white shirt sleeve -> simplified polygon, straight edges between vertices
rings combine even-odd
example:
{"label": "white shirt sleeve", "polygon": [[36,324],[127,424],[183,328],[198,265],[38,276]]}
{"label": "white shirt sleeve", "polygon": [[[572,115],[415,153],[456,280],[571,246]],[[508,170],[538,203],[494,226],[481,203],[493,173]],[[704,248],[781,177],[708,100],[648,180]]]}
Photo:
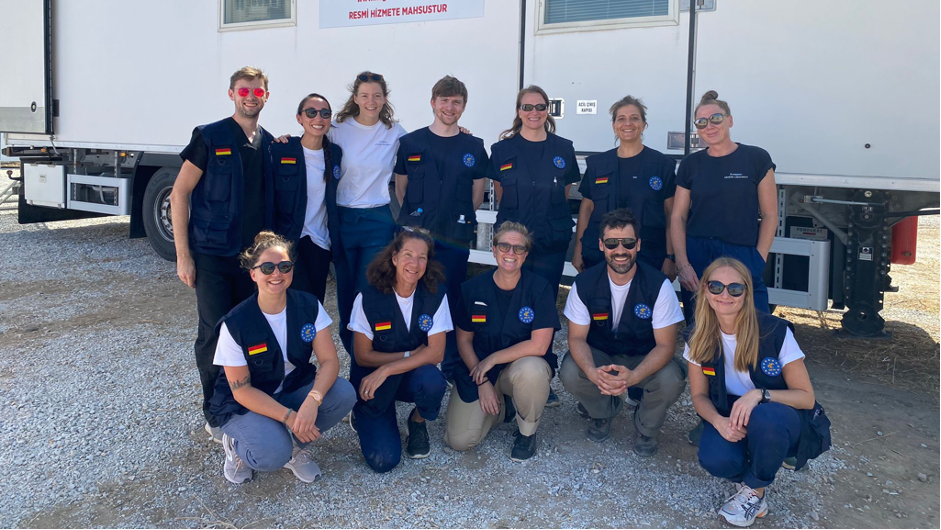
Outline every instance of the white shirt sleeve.
{"label": "white shirt sleeve", "polygon": [[449,309],[447,295],[444,296],[436,312],[432,317],[433,321],[432,327],[428,333],[428,337],[442,332],[448,332],[454,329]]}
{"label": "white shirt sleeve", "polygon": [[235,341],[228,330],[224,322],[220,328],[219,336],[213,362],[214,365],[223,366],[248,366],[246,361],[241,347]]}
{"label": "white shirt sleeve", "polygon": [[591,322],[591,316],[587,308],[581,300],[577,293],[576,285],[573,283],[563,312],[564,316],[571,322],[577,325],[589,325]]}
{"label": "white shirt sleeve", "polygon": [[333,323],[332,319],[328,313],[322,305],[318,299],[318,315],[316,320],[314,324],[317,332],[327,328]]}
{"label": "white shirt sleeve", "polygon": [[663,283],[653,310],[652,321],[652,325],[653,329],[660,329],[675,324],[684,320],[684,316],[672,284],[667,278]]}
{"label": "white shirt sleeve", "polygon": [[369,340],[373,340],[374,335],[362,306],[362,294],[360,293],[355,298],[348,328],[350,331],[357,332],[364,334]]}
{"label": "white shirt sleeve", "polygon": [[786,336],[778,356],[779,361],[782,367],[794,361],[805,358],[805,355],[800,348],[789,327],[786,331]]}
{"label": "white shirt sleeve", "polygon": [[685,343],[684,347],[683,358],[689,362],[697,366],[701,366],[700,364],[694,361],[692,361],[689,355],[690,353],[689,345]]}

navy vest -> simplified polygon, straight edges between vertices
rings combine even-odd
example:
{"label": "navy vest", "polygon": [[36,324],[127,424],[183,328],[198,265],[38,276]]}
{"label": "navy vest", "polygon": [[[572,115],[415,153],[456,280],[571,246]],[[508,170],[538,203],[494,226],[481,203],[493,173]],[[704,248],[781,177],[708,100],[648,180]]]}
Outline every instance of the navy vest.
{"label": "navy vest", "polygon": [[[757,364],[749,369],[749,377],[757,389],[784,390],[788,388],[781,369],[777,361],[789,328],[793,331],[793,326],[790,322],[765,313],[758,313],[759,335],[759,349]],[[798,444],[797,469],[803,467],[807,460],[817,457],[831,446],[830,423],[822,406],[815,402],[813,409],[797,410],[801,420],[801,436]],[[724,355],[718,347],[714,359],[701,365],[704,371],[712,369],[714,375],[706,374],[709,384],[709,397],[718,412],[724,416],[729,416],[734,401],[741,397],[728,394],[726,387]],[[688,338],[692,333],[692,328],[687,328],[684,332],[684,337]]]}
{"label": "navy vest", "polygon": [[[189,233],[189,243],[194,251],[205,254],[223,256],[236,256],[241,248],[241,224],[244,205],[244,188],[242,162],[236,140],[227,119],[198,127],[208,150],[208,157],[206,169],[191,194]],[[273,186],[270,179],[264,177],[267,171],[263,171],[265,198],[265,227],[272,227],[273,207]],[[270,165],[269,145],[274,138],[259,126],[262,147],[263,167]]]}
{"label": "navy vest", "polygon": [[652,322],[653,310],[666,276],[659,271],[638,261],[634,263],[635,271],[621,314],[620,322],[613,326],[611,321],[613,317],[611,293],[607,271],[608,264],[604,261],[580,273],[575,279],[577,294],[582,302],[588,309],[591,316],[591,322],[587,338],[588,344],[609,354],[619,354],[635,356],[648,354],[656,345]]}
{"label": "navy vest", "polygon": [[643,157],[637,179],[632,179],[633,175],[619,175],[619,164],[616,148],[603,153],[591,156],[586,159],[587,166],[584,178],[589,182],[594,208],[582,238],[582,255],[593,264],[604,260],[603,252],[598,248],[600,220],[605,213],[621,208],[630,208],[640,225],[641,255],[661,263],[666,254],[666,217],[664,211],[664,201],[673,197],[668,195],[668,178],[672,180],[675,169],[675,162],[658,151],[645,147],[639,156]]}
{"label": "navy vest", "polygon": [[[252,386],[271,396],[283,382],[282,392],[291,392],[313,381],[316,374],[316,367],[310,363],[313,342],[304,342],[302,332],[306,325],[315,325],[319,311],[319,304],[316,297],[308,293],[289,289],[287,293],[287,357],[296,368],[285,378],[283,353],[275,335],[258,305],[257,293],[240,303],[217,324],[216,333],[224,322],[227,329],[237,344],[241,345],[249,370]],[[220,425],[224,425],[234,414],[245,414],[248,410],[235,400],[223,368],[216,382],[214,395],[210,401],[210,412]]]}
{"label": "navy vest", "polygon": [[[526,324],[520,317],[520,312],[525,306],[530,308],[535,312],[548,311],[557,312],[555,305],[547,307],[537,307],[537,298],[549,285],[545,280],[536,274],[523,270],[519,281],[514,291],[503,321],[499,320],[499,304],[492,273],[485,273],[475,277],[462,284],[462,302],[473,327],[473,346],[478,359],[482,360],[494,353],[524,341],[531,339],[533,328],[532,319]],[[463,361],[455,365],[455,384],[463,402],[471,403],[479,399],[477,386],[470,377],[469,369]],[[507,365],[499,363],[486,374],[491,383],[495,384],[500,373]],[[551,368],[557,366],[557,356],[551,349],[543,356]]]}
{"label": "navy vest", "polygon": [[[503,193],[496,219],[496,227],[508,220],[522,223],[532,232],[536,249],[546,251],[563,251],[567,249],[572,238],[572,229],[574,222],[565,197],[565,168],[570,164],[577,164],[573,145],[571,141],[553,134],[548,134],[543,158],[538,167],[526,167],[525,157],[519,155],[519,142],[524,141],[519,134],[491,145],[491,161],[496,170]],[[556,158],[560,158],[564,163],[555,164]]]}
{"label": "navy vest", "polygon": [[[444,237],[467,248],[473,239],[477,223],[473,202],[473,165],[487,162],[470,157],[471,167],[464,161],[448,161],[444,175],[439,173],[433,154],[428,147],[420,142],[421,136],[415,132],[400,137],[400,150],[405,155],[408,183],[398,221],[401,226],[416,226],[428,229],[437,237]],[[482,139],[463,133],[456,136],[464,146],[463,152],[474,153],[482,151]]]}
{"label": "navy vest", "polygon": [[[307,196],[307,178],[306,163],[300,137],[290,137],[287,144],[277,143],[270,145],[271,159],[271,180],[274,184],[274,231],[294,242],[300,239],[306,218]],[[339,230],[339,217],[336,200],[336,194],[341,172],[342,149],[332,141],[329,145],[329,153],[325,153],[326,196],[324,198],[327,210],[327,223],[331,244],[331,249],[335,255],[340,247]],[[319,196],[311,200],[322,200]]]}
{"label": "navy vest", "polygon": [[[427,332],[422,330],[422,317],[432,318],[439,307],[446,292],[446,286],[439,283],[436,293],[431,293],[424,285],[424,281],[419,281],[414,296],[411,319],[408,329],[403,315],[398,305],[395,294],[383,294],[369,284],[362,292],[363,309],[374,335],[372,343],[374,352],[393,353],[414,350],[420,346],[429,344]],[[426,329],[430,329],[430,325],[425,325]]]}

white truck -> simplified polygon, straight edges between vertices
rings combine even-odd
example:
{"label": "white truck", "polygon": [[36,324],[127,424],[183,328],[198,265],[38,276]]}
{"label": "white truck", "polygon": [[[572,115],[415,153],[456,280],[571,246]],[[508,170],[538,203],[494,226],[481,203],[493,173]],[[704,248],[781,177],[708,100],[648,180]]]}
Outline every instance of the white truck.
{"label": "white truck", "polygon": [[[913,261],[917,215],[936,213],[939,202],[939,1],[846,0],[773,2],[766,0],[694,0],[692,17],[688,0],[239,0],[132,2],[113,0],[0,0],[0,31],[4,44],[0,118],[5,154],[22,160],[18,219],[24,223],[97,215],[130,215],[130,237],[148,237],[159,256],[174,259],[168,197],[181,162],[178,155],[194,126],[232,114],[226,91],[229,74],[247,63],[263,68],[271,79],[271,95],[260,122],[274,134],[299,133],[294,117],[297,101],[313,90],[327,95],[336,110],[347,97],[347,85],[360,70],[380,71],[389,81],[397,116],[408,131],[430,123],[430,88],[441,75],[451,74],[466,82],[471,96],[462,123],[489,144],[511,123],[515,94],[522,85],[539,84],[549,92],[560,135],[572,139],[581,158],[615,146],[606,107],[627,93],[643,98],[649,109],[645,144],[679,159],[698,142],[689,125],[689,105],[705,90],[716,89],[736,115],[733,139],[767,148],[777,165],[779,227],[766,277],[772,303],[815,309],[846,308],[843,329],[856,336],[883,335],[881,309],[891,264]],[[477,214],[485,232],[495,218],[492,202]],[[483,264],[492,259],[486,251],[473,251],[472,259]]]}

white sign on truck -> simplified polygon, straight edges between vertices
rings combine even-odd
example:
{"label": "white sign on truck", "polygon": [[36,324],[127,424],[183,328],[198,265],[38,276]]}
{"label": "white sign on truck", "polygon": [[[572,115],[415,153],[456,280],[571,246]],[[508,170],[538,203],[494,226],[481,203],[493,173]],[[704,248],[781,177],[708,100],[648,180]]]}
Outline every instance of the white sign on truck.
{"label": "white sign on truck", "polygon": [[397,24],[413,22],[482,17],[484,16],[484,0],[454,0],[446,2],[430,2],[426,0],[330,0],[320,2],[320,28],[333,28],[382,24]]}

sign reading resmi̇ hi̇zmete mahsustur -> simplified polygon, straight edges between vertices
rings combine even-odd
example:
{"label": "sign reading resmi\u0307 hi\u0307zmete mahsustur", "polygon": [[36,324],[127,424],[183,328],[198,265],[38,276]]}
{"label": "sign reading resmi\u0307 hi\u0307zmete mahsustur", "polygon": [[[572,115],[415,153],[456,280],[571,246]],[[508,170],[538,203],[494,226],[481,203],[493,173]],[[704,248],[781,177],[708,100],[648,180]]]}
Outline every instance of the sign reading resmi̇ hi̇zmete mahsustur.
{"label": "sign reading resmi\u0307 hi\u0307zmete mahsustur", "polygon": [[451,0],[447,1],[421,0],[331,0],[320,2],[320,28],[329,28],[441,20],[484,17],[484,0]]}

